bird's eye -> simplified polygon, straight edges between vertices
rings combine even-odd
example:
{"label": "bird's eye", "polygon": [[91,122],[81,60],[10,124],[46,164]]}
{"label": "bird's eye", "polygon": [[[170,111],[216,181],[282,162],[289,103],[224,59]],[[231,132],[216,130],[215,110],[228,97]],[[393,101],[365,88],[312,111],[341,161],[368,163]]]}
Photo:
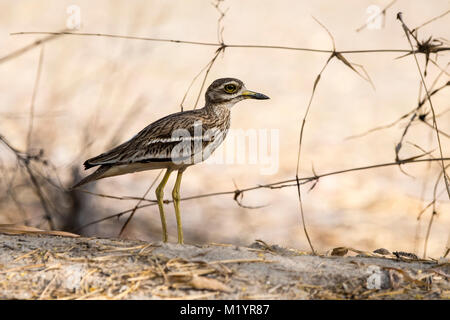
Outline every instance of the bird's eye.
{"label": "bird's eye", "polygon": [[233,93],[235,92],[237,88],[236,85],[232,84],[228,84],[224,86],[225,91],[228,93]]}

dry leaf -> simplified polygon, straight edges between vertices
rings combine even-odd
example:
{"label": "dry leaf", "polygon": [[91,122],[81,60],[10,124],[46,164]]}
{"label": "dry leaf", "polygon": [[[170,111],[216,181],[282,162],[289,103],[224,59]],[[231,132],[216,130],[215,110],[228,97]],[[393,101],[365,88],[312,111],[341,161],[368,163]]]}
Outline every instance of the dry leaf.
{"label": "dry leaf", "polygon": [[[383,269],[385,269],[389,271],[395,271],[402,275],[404,280],[414,284],[420,286],[427,288],[429,285],[425,282],[412,277],[408,272],[404,270],[399,268],[389,267],[383,267]],[[391,279],[392,281],[392,276]]]}
{"label": "dry leaf", "polygon": [[382,255],[390,255],[390,254],[389,250],[388,250],[384,248],[380,248],[375,250],[372,252]]}
{"label": "dry leaf", "polygon": [[11,234],[9,235],[30,234],[39,234],[52,235],[70,237],[79,237],[79,235],[67,232],[61,231],[48,231],[28,226],[23,225],[9,224],[0,224],[0,233]]}
{"label": "dry leaf", "polygon": [[344,247],[336,247],[338,248],[334,248],[331,253],[331,256],[343,256],[347,254],[348,252],[348,248]]}
{"label": "dry leaf", "polygon": [[194,275],[190,281],[187,283],[196,289],[203,289],[215,291],[232,292],[232,289],[221,282],[215,279],[200,276]]}

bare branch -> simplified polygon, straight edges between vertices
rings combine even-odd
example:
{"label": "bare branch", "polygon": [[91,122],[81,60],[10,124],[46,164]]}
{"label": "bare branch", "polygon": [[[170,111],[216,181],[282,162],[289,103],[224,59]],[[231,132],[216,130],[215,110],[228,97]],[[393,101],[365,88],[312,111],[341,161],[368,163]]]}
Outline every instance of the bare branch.
{"label": "bare branch", "polygon": [[138,201],[136,205],[131,212],[131,213],[124,224],[123,225],[119,233],[119,237],[122,235],[126,227],[131,220],[138,208],[140,204],[154,185],[159,178],[163,170],[160,170],[160,171],[157,176],[148,188],[141,199]]}
{"label": "bare branch", "polygon": [[38,64],[35,81],[30,105],[29,119],[29,123],[26,144],[27,148],[25,149],[29,152],[31,145],[31,140],[33,128],[34,114],[35,105],[35,101],[37,93],[40,80],[43,60],[44,54],[44,45],[41,45],[41,48],[39,56]]}
{"label": "bare branch", "polygon": [[355,30],[357,31],[355,32],[359,32],[366,28],[369,24],[376,20],[380,15],[386,16],[386,11],[398,0],[393,0],[386,6],[377,14],[372,17],[364,24]]}
{"label": "bare branch", "polygon": [[[438,145],[439,147],[440,157],[443,158],[443,153],[440,139],[440,135],[437,124],[436,119],[435,110],[432,103],[431,96],[428,89],[418,61],[417,57],[415,53],[412,54],[416,63],[417,68],[419,72],[423,86],[425,90],[429,102],[433,117],[433,126],[435,129]],[[402,18],[402,13],[399,12],[397,15],[398,20],[400,20],[405,33],[412,50],[414,51],[413,45],[410,38],[410,35],[414,35],[412,33],[404,22]],[[450,200],[450,187],[449,182],[446,175],[444,162],[442,159],[441,165],[443,172],[443,176],[447,190],[447,194]]]}

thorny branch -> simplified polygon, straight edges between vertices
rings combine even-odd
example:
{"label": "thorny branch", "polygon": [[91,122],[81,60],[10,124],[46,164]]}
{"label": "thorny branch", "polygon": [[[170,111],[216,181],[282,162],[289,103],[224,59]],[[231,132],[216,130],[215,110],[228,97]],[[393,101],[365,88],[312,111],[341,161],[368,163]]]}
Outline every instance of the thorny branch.
{"label": "thorny branch", "polygon": [[[440,135],[437,124],[435,110],[432,102],[430,93],[428,89],[419,63],[416,54],[413,52],[413,56],[416,63],[417,68],[419,72],[422,84],[425,90],[432,114],[433,118],[433,126],[435,129],[438,145],[439,147],[440,157],[443,158],[443,154],[441,142]],[[414,47],[411,40],[410,35],[415,39],[417,47],[419,48],[424,45],[420,43],[416,36],[412,33],[404,22],[402,17],[402,13],[400,11],[397,15],[398,20],[400,21],[412,50],[414,52]],[[442,159],[441,164],[443,175],[443,179],[444,179],[449,199],[450,199],[450,187],[445,167],[444,161]],[[434,50],[434,45],[429,49],[424,49],[426,54],[427,60],[428,61],[429,51]],[[427,43],[431,43],[429,40]]]}
{"label": "thorny branch", "polygon": [[35,106],[35,102],[38,88],[41,76],[42,65],[43,61],[44,53],[44,45],[41,46],[41,47],[38,64],[36,75],[35,83],[34,86],[30,105],[29,122],[26,145],[27,147],[27,151],[29,151],[31,146],[31,142],[33,127],[34,116]]}
{"label": "thorny branch", "polygon": [[[273,45],[259,45],[237,44],[230,44],[210,42],[206,42],[183,40],[158,38],[120,35],[97,33],[65,32],[58,32],[34,31],[32,32],[18,32],[10,33],[10,35],[31,35],[35,34],[46,35],[64,35],[87,36],[105,37],[135,40],[140,40],[158,42],[167,42],[179,44],[185,44],[205,46],[209,46],[229,48],[242,48],[265,49],[272,49],[289,50],[322,53],[333,53],[332,50],[297,47]],[[398,49],[369,49],[365,50],[342,50],[338,53],[344,54],[353,53],[351,54],[370,53],[379,53],[383,52],[388,53],[403,53],[407,54],[418,53],[425,53],[418,50]],[[433,53],[445,51],[449,51],[450,47],[443,47],[441,46],[433,50]],[[1,57],[0,59],[0,63],[3,62]]]}
{"label": "thorny branch", "polygon": [[121,228],[120,233],[119,231],[119,236],[121,236],[125,230],[125,229],[131,220],[134,215],[140,204],[145,198],[151,189],[159,178],[163,171],[161,169],[157,176],[152,183],[147,189],[142,198],[138,201],[133,210],[129,216],[126,221]]}
{"label": "thorny branch", "polygon": [[46,37],[41,39],[36,40],[32,43],[13,52],[6,55],[2,57],[0,57],[0,64],[12,59],[16,58],[21,55],[34,48],[45,43],[57,38],[63,35],[66,31],[65,30],[58,32],[54,32],[50,34]]}
{"label": "thorny branch", "polygon": [[8,149],[14,153],[19,164],[25,168],[29,178],[32,183],[34,190],[40,201],[41,205],[45,212],[45,218],[48,223],[50,228],[53,230],[55,226],[53,220],[52,214],[49,207],[48,203],[45,197],[40,184],[37,179],[31,167],[31,161],[39,161],[46,164],[45,160],[42,160],[43,150],[40,150],[38,154],[32,155],[28,153],[22,152],[14,147],[0,134],[0,140]]}
{"label": "thorny branch", "polygon": [[[355,135],[349,136],[345,139],[350,139],[359,138],[380,130],[385,129],[391,128],[402,120],[416,113],[415,121],[419,120],[426,123],[426,119],[427,115],[426,113],[418,113],[427,100],[427,96],[419,102],[417,107],[415,107],[410,111],[406,113],[401,116],[396,120],[388,124],[375,127],[364,132]],[[430,92],[430,97],[434,95],[447,87],[450,87],[450,81],[438,88]],[[437,118],[445,113],[450,110],[450,109],[446,109],[448,110],[441,113],[442,114],[437,114],[436,117]]]}
{"label": "thorny branch", "polygon": [[[219,192],[210,193],[181,198],[180,201],[185,201],[203,198],[228,195],[242,195],[243,193],[260,189],[279,189],[287,187],[297,187],[297,181],[301,181],[301,185],[317,181],[322,178],[345,173],[361,171],[372,169],[415,163],[433,162],[442,160],[446,161],[450,161],[450,157],[442,159],[440,158],[436,158],[418,159],[417,156],[395,162],[391,162],[353,168],[330,172],[322,174],[316,174],[312,176],[300,178],[295,177],[290,179],[245,188]],[[143,208],[156,205],[157,201],[153,199],[149,199],[126,196],[113,196],[90,192],[79,188],[77,191],[84,192],[96,196],[109,198],[119,200],[141,200],[150,203],[144,205],[138,206],[137,209]],[[135,209],[129,209],[101,219],[93,221],[75,230],[71,230],[72,232],[76,232],[91,225],[114,218],[119,217],[134,210]],[[172,200],[164,200],[165,205],[174,201]]]}

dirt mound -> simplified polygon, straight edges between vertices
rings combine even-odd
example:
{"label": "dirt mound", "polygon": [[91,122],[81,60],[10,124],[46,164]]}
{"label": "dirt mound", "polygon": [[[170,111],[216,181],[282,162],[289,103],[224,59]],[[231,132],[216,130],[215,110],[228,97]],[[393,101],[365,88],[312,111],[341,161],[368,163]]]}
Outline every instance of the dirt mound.
{"label": "dirt mound", "polygon": [[450,266],[448,260],[435,261],[421,260],[403,253],[392,254],[382,250],[377,253],[359,253],[355,256],[338,256],[347,254],[353,249],[344,248],[334,249],[333,255],[313,256],[297,250],[268,245],[259,241],[248,247],[239,247],[223,244],[193,245],[179,245],[115,239],[81,238],[38,234],[0,235],[0,299],[343,299],[445,299],[450,297],[450,286],[449,282]]}

